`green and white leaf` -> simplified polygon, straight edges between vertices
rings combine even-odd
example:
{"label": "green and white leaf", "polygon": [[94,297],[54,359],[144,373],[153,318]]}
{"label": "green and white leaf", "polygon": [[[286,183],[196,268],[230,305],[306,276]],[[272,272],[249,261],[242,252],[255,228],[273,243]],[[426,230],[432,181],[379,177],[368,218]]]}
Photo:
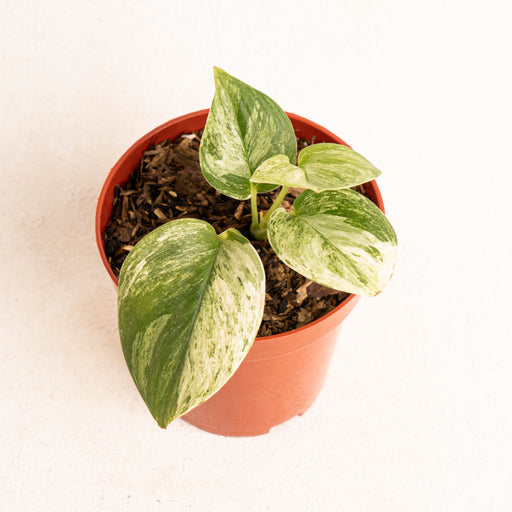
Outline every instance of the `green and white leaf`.
{"label": "green and white leaf", "polygon": [[269,241],[279,258],[296,271],[314,281],[326,286],[346,292],[365,295],[375,295],[382,290],[392,275],[396,254],[396,235],[390,223],[378,207],[365,197],[350,189],[334,191],[327,191],[317,194],[309,190],[304,191],[294,202],[294,209],[292,214],[280,207],[270,218],[268,228]]}
{"label": "green and white leaf", "polygon": [[299,153],[298,160],[298,166],[303,169],[311,184],[311,189],[317,191],[344,189],[356,186],[374,179],[380,175],[381,171],[354,150],[342,144],[326,143],[321,143],[308,146]]}
{"label": "green and white leaf", "polygon": [[257,168],[251,178],[251,182],[256,183],[267,183],[272,182],[286,187],[311,188],[308,179],[304,170],[294,165],[292,165],[286,155],[277,155],[268,159]]}
{"label": "green and white leaf", "polygon": [[298,166],[292,165],[288,159],[282,155],[272,157],[261,164],[253,174],[251,181],[255,183],[275,183],[288,187],[306,188],[318,192],[348,188],[365,183],[379,176],[381,172],[363,157],[347,146],[330,143],[320,143],[308,146],[301,151],[298,158]]}
{"label": "green and white leaf", "polygon": [[125,359],[137,387],[152,414],[160,426],[164,428],[173,420],[201,403],[223,386],[240,364],[249,350],[257,334],[264,308],[265,281],[263,266],[257,253],[248,240],[235,230],[230,229],[220,235],[206,222],[193,219],[182,219],[165,224],[145,236],[130,253],[122,267],[119,279],[118,304],[119,329]]}
{"label": "green and white leaf", "polygon": [[[293,163],[296,158],[296,140],[293,127],[285,112],[269,97],[218,68],[214,68],[215,93],[201,142],[200,149],[201,168],[205,177],[210,184],[222,193],[230,197],[241,200],[249,198],[251,194],[251,184],[250,179],[255,169],[264,161],[276,154],[285,154]],[[274,189],[278,185],[268,184],[260,184],[257,191],[262,192]]]}

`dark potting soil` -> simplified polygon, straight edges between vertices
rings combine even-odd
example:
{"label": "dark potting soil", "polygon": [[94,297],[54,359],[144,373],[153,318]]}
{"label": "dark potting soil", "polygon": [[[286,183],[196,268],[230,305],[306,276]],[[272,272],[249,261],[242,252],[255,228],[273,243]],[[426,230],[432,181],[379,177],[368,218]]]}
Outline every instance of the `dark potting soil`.
{"label": "dark potting soil", "polygon": [[[199,162],[199,145],[202,132],[183,135],[172,142],[164,141],[155,145],[145,152],[138,168],[132,173],[128,182],[123,188],[116,187],[114,198],[114,208],[104,236],[106,254],[114,274],[118,276],[122,264],[129,252],[142,237],[155,228],[173,219],[188,218],[198,218],[209,222],[219,234],[229,228],[235,228],[250,239],[249,230],[251,219],[250,200],[240,201],[222,195],[208,184],[201,172]],[[276,256],[268,241],[251,241],[263,260],[266,277],[266,300],[264,313],[258,336],[268,336],[292,330],[307,324],[329,312],[341,303],[348,295],[312,282],[288,267]],[[258,194],[258,211],[265,211],[269,209],[280,189],[263,194]],[[301,190],[291,189],[281,206],[289,209]],[[307,140],[298,139],[299,150],[311,143]]]}

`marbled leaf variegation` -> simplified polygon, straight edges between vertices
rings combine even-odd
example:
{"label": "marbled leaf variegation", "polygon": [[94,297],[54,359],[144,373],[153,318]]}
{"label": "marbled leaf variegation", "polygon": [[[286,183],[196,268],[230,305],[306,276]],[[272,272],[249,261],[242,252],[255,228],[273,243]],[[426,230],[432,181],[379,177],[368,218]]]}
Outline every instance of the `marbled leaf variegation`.
{"label": "marbled leaf variegation", "polygon": [[297,165],[304,172],[304,181],[308,185],[296,185],[290,182],[287,186],[298,186],[319,192],[329,190],[336,190],[348,188],[365,183],[379,176],[381,172],[366,159],[350,148],[344,145],[331,143],[320,143],[308,146],[299,153]]}
{"label": "marbled leaf variegation", "polygon": [[[202,172],[209,183],[222,193],[230,197],[241,200],[249,198],[251,194],[251,184],[250,179],[255,169],[263,162],[273,155],[286,154],[293,163],[296,157],[296,140],[293,127],[285,112],[269,97],[228,74],[219,68],[214,68],[215,93],[200,145],[200,159]],[[274,189],[277,185],[259,184],[258,193]]]}
{"label": "marbled leaf variegation", "polygon": [[263,162],[255,171],[250,181],[254,183],[267,183],[272,182],[286,187],[309,188],[310,185],[303,169],[291,164],[286,155],[276,155]]}
{"label": "marbled leaf variegation", "polygon": [[263,266],[257,253],[248,240],[235,230],[229,229],[220,235],[206,222],[193,219],[183,219],[167,223],[148,234],[131,251],[121,269],[118,294],[118,318],[120,335],[125,359],[137,387],[152,414],[160,426],[164,428],[174,419],[201,403],[223,386],[240,364],[250,348],[257,334],[264,308],[265,281]]}
{"label": "marbled leaf variegation", "polygon": [[282,208],[277,209],[269,220],[268,229],[269,241],[279,258],[296,271],[314,281],[326,286],[346,292],[364,295],[375,295],[382,290],[392,275],[396,253],[396,235],[391,225],[380,209],[364,196],[349,189],[316,193],[310,190],[305,191],[294,201],[294,209],[291,214]]}

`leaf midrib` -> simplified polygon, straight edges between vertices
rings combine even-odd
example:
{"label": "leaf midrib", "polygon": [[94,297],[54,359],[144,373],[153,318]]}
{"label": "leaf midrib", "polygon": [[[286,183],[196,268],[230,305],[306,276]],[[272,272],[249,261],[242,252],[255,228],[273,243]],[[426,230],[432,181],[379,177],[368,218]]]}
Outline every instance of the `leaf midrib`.
{"label": "leaf midrib", "polygon": [[[208,271],[208,274],[200,293],[200,297],[197,303],[190,325],[189,333],[186,338],[186,349],[180,361],[179,368],[179,377],[177,378],[172,390],[174,392],[178,391],[178,397],[179,395],[179,386],[182,380],[185,368],[185,361],[190,358],[190,340],[193,334],[198,315],[202,306],[206,290],[210,281],[215,263],[216,263],[220,248],[224,242],[221,240],[217,248],[215,256],[212,260],[212,263]],[[177,402],[174,407],[173,416],[176,412],[177,408]],[[169,421],[173,421],[176,417],[172,417]]]}

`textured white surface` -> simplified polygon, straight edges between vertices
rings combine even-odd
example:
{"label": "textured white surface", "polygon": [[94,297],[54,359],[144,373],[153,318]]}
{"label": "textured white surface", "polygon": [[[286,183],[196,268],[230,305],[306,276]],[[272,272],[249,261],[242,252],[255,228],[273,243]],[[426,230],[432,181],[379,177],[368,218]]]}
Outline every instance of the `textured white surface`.
{"label": "textured white surface", "polygon": [[[510,34],[506,2],[437,1],[256,2],[249,7],[240,2],[93,1],[76,3],[2,0],[0,22],[1,76],[0,310],[0,511],[107,511],[172,510],[215,511],[510,511],[512,507],[512,360],[510,314],[512,227],[510,161]],[[362,300],[344,326],[324,391],[308,413],[256,439],[230,439],[207,434],[179,420],[165,432],[156,426],[135,390],[123,360],[115,324],[115,292],[98,258],[93,236],[94,204],[108,169],[136,138],[172,117],[208,106],[213,94],[212,65],[218,65],[270,95],[285,109],[313,119],[341,136],[383,171],[379,183],[400,243],[396,275],[380,297]]]}

